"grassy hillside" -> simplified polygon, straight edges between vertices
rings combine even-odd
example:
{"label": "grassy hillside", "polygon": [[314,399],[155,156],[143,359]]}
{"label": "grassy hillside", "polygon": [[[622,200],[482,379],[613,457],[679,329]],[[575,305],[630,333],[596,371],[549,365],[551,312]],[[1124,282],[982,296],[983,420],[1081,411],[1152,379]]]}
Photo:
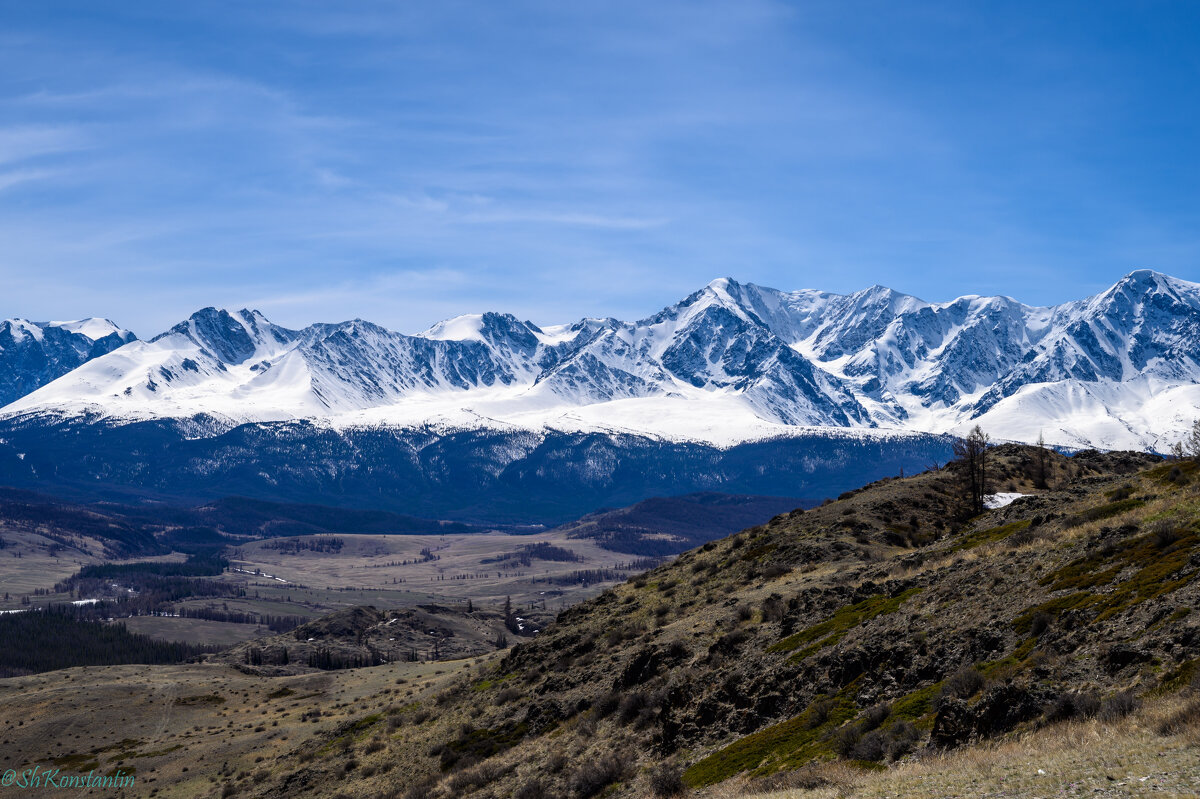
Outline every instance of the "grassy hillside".
{"label": "grassy hillside", "polygon": [[[1191,471],[1132,453],[1053,456],[1050,491],[1033,488],[1033,450],[1004,446],[993,451],[995,488],[1035,495],[961,522],[956,473],[949,469],[874,484],[812,511],[796,512],[702,548],[567,611],[541,637],[512,649],[500,662],[459,680],[436,700],[437,720],[389,746],[388,756],[405,761],[409,784],[392,777],[371,790],[433,796],[544,796],[642,795],[679,777],[687,788],[702,789],[735,778],[751,782],[835,759],[873,769],[935,748],[952,748],[1059,721],[1102,715],[1116,720],[1149,695],[1190,685],[1200,660],[1200,634],[1190,610],[1196,605],[1200,506]],[[337,763],[302,766],[319,796]]]}
{"label": "grassy hillside", "polygon": [[[474,662],[460,661],[419,696],[369,688],[390,666],[335,672],[340,685],[359,685],[337,723],[281,744],[258,766],[224,773],[209,788],[212,796],[515,797],[666,796],[678,790],[715,798],[784,790],[783,796],[947,796],[1056,794],[1103,771],[1108,795],[1193,795],[1200,712],[1192,687],[1200,670],[1200,548],[1200,477],[1194,464],[1166,463],[1135,453],[1052,455],[1046,489],[1034,488],[1035,451],[1006,445],[992,451],[994,490],[1030,494],[1002,508],[964,520],[952,468],[873,484],[813,510],[793,512],[699,549],[565,611],[537,638]],[[263,681],[262,693],[282,678],[242,675],[238,679]],[[307,713],[305,702],[295,701],[288,712]],[[11,738],[15,753],[34,744]],[[236,728],[224,746],[239,747]],[[180,795],[159,782],[160,796]],[[255,752],[246,742],[240,763]]]}

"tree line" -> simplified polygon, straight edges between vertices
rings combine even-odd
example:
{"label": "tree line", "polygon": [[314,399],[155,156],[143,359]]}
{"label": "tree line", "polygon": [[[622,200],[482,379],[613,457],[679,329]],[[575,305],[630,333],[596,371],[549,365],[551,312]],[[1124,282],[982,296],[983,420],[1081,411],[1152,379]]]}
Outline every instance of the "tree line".
{"label": "tree line", "polygon": [[218,648],[179,642],[159,641],[141,634],[131,633],[120,623],[105,623],[80,619],[72,606],[53,605],[43,609],[0,615],[0,676],[5,677],[87,665],[153,664],[173,664],[191,661]]}

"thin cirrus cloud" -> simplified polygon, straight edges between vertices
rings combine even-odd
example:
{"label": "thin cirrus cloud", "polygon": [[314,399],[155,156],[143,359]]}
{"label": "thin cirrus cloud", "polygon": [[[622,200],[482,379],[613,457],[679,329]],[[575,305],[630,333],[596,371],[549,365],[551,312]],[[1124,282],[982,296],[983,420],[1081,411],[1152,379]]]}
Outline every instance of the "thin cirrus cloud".
{"label": "thin cirrus cloud", "polygon": [[148,336],[204,305],[258,305],[284,325],[360,317],[411,333],[452,314],[503,309],[545,325],[586,316],[642,317],[723,274],[781,288],[815,287],[845,292],[878,282],[937,301],[966,293],[1002,293],[1040,305],[1075,298],[1145,265],[1197,280],[1197,82],[1186,79],[1197,15],[1167,4],[1139,17],[1107,5],[1084,16],[1053,6],[970,7],[946,2],[799,4],[766,1],[689,3],[347,3],[96,4],[54,1],[6,8],[0,38],[0,243],[7,304],[0,314],[47,318],[106,315]]}

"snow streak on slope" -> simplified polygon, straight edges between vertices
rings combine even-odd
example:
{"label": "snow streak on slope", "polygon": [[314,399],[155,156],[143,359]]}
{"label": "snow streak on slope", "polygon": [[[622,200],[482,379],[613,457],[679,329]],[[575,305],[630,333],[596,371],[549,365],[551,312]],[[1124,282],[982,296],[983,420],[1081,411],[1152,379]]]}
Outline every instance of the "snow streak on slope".
{"label": "snow streak on slope", "polygon": [[[507,314],[487,313],[449,319],[416,336],[399,334],[360,320],[289,330],[274,325],[257,312],[205,309],[149,342],[134,342],[86,363],[4,408],[5,414],[95,414],[112,419],[215,417],[226,423],[315,418],[336,426],[435,424],[450,429],[497,428],[627,432],[724,444],[821,428],[851,429],[868,436],[890,431],[957,432],[981,422],[995,437],[1083,446],[1165,448],[1200,409],[1200,286],[1145,270],[1132,273],[1098,296],[1050,308],[1029,307],[1007,297],[965,297],[936,305],[878,286],[845,296],[812,290],[785,292],[722,278],[651,317],[635,322],[596,318],[543,329]],[[11,327],[10,337],[46,335],[47,327]],[[101,334],[104,326],[69,323],[82,332]]]}

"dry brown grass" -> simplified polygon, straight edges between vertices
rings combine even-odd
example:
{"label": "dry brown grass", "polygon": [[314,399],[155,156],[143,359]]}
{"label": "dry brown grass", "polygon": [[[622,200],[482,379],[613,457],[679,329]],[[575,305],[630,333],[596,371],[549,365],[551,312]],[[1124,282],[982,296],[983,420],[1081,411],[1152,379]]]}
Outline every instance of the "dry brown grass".
{"label": "dry brown grass", "polygon": [[910,799],[944,799],[948,797],[1117,796],[1194,797],[1200,795],[1200,717],[1194,697],[1178,696],[1157,699],[1124,720],[1108,723],[1095,720],[1054,725],[1013,739],[915,758],[882,771],[862,771],[844,763],[829,763],[813,773],[829,783],[825,786],[760,793],[746,780],[730,781],[703,795],[712,799],[740,799],[751,796],[761,799],[882,799],[889,796]]}

